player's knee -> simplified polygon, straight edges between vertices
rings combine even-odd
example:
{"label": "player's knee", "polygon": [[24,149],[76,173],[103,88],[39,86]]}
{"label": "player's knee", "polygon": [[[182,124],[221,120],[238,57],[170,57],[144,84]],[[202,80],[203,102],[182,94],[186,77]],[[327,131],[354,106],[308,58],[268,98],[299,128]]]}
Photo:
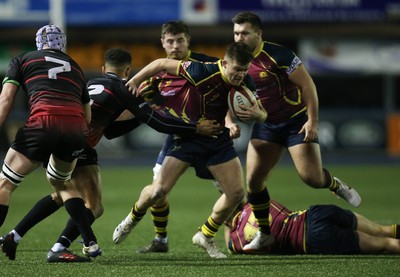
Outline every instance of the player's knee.
{"label": "player's knee", "polygon": [[227,197],[233,205],[237,205],[242,202],[245,196],[245,193],[243,189],[233,191],[232,192],[228,194],[230,195],[226,194]]}
{"label": "player's knee", "polygon": [[99,204],[101,205],[99,205],[94,209],[92,209],[92,212],[94,216],[96,219],[102,216],[104,212],[104,208],[103,205]]}
{"label": "player's knee", "polygon": [[96,197],[96,194],[86,194],[84,199],[86,208],[91,210],[93,214],[96,219],[100,217],[104,212],[104,206],[103,208],[101,197]]}
{"label": "player's knee", "polygon": [[63,206],[63,201],[61,197],[57,192],[53,192],[51,195],[52,199],[59,207]]}
{"label": "player's knee", "polygon": [[156,163],[153,169],[153,180],[154,180],[156,179],[161,168],[161,164]]}
{"label": "player's knee", "polygon": [[157,187],[153,189],[150,199],[151,203],[156,203],[167,196],[167,192],[161,187]]}
{"label": "player's knee", "polygon": [[262,190],[265,186],[264,181],[259,181],[263,179],[251,178],[247,178],[246,182],[248,190],[251,192],[257,192]]}
{"label": "player's knee", "polygon": [[309,175],[305,175],[307,176],[300,176],[303,182],[309,186],[315,188],[323,188],[325,184],[324,183],[322,179],[323,178],[317,178],[313,176]]}

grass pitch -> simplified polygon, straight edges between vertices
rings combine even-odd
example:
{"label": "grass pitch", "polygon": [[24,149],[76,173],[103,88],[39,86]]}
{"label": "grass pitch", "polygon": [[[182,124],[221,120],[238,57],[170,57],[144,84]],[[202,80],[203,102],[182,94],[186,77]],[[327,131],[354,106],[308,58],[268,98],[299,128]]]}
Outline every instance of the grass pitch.
{"label": "grass pitch", "polygon": [[[0,276],[167,276],[400,276],[400,256],[392,255],[315,256],[309,255],[281,256],[255,256],[233,255],[224,260],[214,260],[209,258],[205,252],[191,244],[191,238],[210,213],[218,194],[210,182],[196,178],[192,169],[184,174],[170,195],[170,204],[169,239],[170,251],[166,254],[137,254],[135,250],[147,244],[155,237],[149,212],[123,244],[115,245],[112,241],[112,234],[115,227],[128,213],[133,203],[137,199],[142,188],[152,180],[152,167],[102,167],[105,214],[92,225],[103,250],[103,256],[96,258],[92,263],[76,264],[48,264],[45,260],[47,252],[57,238],[68,218],[66,212],[62,209],[33,228],[23,239],[18,247],[16,261],[10,261],[3,256],[0,257]],[[333,174],[357,189],[362,197],[363,202],[359,208],[353,210],[381,224],[400,223],[399,213],[400,207],[400,167],[396,165],[351,165],[341,166],[334,165],[328,167]],[[352,209],[343,200],[337,199],[326,190],[317,190],[308,187],[301,182],[292,166],[278,166],[272,174],[269,184],[270,196],[293,210],[306,208],[312,204],[336,204],[342,207]],[[26,178],[21,187],[14,192],[9,213],[5,223],[0,229],[0,235],[10,231],[36,201],[52,190],[45,179],[44,170],[39,170]],[[216,237],[216,243],[226,252],[223,241],[222,229]],[[81,245],[75,241],[70,249],[80,254]]]}

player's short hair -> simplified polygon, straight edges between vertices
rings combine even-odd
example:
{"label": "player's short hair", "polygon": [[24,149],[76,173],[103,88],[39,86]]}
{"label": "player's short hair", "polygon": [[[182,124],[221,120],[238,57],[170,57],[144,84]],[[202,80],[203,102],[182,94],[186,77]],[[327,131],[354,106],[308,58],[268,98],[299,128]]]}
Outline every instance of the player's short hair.
{"label": "player's short hair", "polygon": [[241,65],[247,65],[252,61],[253,57],[251,48],[246,44],[243,42],[234,42],[228,46],[225,56],[231,59],[236,61]]}
{"label": "player's short hair", "polygon": [[184,21],[180,20],[176,21],[169,21],[163,24],[161,30],[161,38],[162,38],[167,34],[177,35],[178,34],[184,33],[186,37],[190,37],[189,29],[187,25]]}
{"label": "player's short hair", "polygon": [[45,45],[50,48],[53,49],[57,49],[63,51],[64,53],[66,49],[66,45],[67,41],[65,33],[57,26],[52,24],[50,24],[42,27],[37,31],[36,36],[36,42],[37,50],[42,50]]}
{"label": "player's short hair", "polygon": [[124,49],[120,48],[111,48],[107,50],[106,49],[104,56],[104,61],[105,63],[115,67],[119,67],[130,66],[132,62],[132,57],[130,52]]}
{"label": "player's short hair", "polygon": [[232,18],[232,22],[235,24],[237,24],[250,23],[254,29],[255,31],[262,30],[262,22],[259,16],[256,14],[252,12],[244,11],[246,12],[241,12],[237,14]]}

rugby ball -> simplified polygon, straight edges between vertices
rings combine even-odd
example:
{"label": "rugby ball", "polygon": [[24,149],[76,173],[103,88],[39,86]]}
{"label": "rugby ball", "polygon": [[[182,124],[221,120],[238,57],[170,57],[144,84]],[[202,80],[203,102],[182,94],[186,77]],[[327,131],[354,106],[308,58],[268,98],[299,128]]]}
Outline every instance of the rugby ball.
{"label": "rugby ball", "polygon": [[229,109],[232,115],[238,120],[245,123],[253,122],[250,120],[246,121],[239,118],[236,113],[236,110],[240,110],[239,104],[240,105],[242,105],[250,107],[252,105],[251,101],[256,100],[256,98],[254,94],[253,94],[251,90],[244,86],[239,86],[241,87],[232,87],[229,92],[228,97],[228,101]]}

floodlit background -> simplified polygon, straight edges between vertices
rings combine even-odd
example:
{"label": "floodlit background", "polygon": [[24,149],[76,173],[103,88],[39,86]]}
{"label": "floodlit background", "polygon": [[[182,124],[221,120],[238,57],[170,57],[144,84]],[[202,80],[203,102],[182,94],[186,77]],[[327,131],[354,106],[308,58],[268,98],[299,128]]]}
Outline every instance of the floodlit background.
{"label": "floodlit background", "polygon": [[[264,39],[284,45],[294,50],[302,60],[314,79],[318,89],[320,104],[320,142],[325,160],[354,161],[399,162],[400,152],[400,3],[396,0],[334,0],[330,1],[316,0],[301,1],[291,0],[254,0],[250,1],[212,0],[45,0],[0,0],[0,77],[2,77],[11,58],[25,51],[35,49],[34,36],[38,28],[50,22],[61,25],[68,34],[68,53],[82,66],[87,78],[99,76],[105,50],[110,47],[123,47],[131,50],[134,58],[133,65],[135,72],[154,59],[166,56],[160,44],[160,28],[165,21],[181,19],[188,23],[192,36],[191,49],[222,58],[226,46],[233,41],[231,18],[239,11],[250,10],[259,14],[264,22]],[[123,137],[110,141],[102,140],[98,147],[100,160],[117,162],[121,160],[140,163],[152,163],[165,137],[146,126],[140,128]],[[17,128],[24,122],[28,111],[26,95],[20,93],[6,125],[0,131],[0,157],[7,150]],[[239,153],[245,151],[251,125],[243,125],[243,137],[235,142]]]}

